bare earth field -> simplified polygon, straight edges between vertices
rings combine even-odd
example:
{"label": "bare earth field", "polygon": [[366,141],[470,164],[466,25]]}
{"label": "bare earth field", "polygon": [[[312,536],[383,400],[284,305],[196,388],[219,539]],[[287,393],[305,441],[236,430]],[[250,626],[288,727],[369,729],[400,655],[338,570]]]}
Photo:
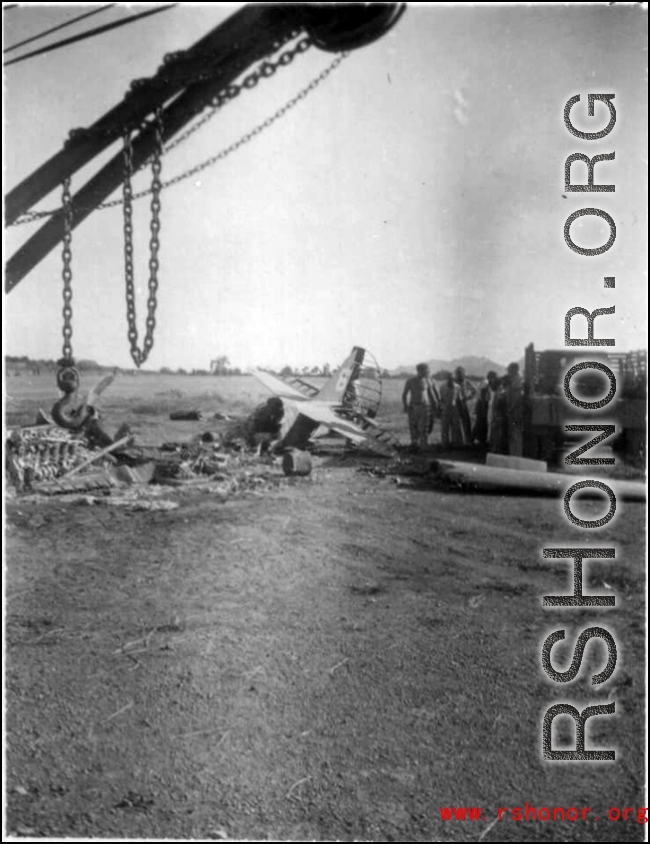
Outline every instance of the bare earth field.
{"label": "bare earth field", "polygon": [[[385,841],[643,841],[647,827],[636,820],[644,801],[645,693],[645,506],[622,502],[615,518],[603,530],[577,530],[565,518],[560,500],[448,492],[363,470],[383,465],[380,459],[319,457],[309,478],[284,478],[279,467],[274,485],[222,499],[197,490],[171,490],[163,496],[181,505],[167,512],[137,512],[109,506],[70,506],[54,498],[38,503],[11,496],[6,503],[5,626],[5,837],[37,837]],[[105,426],[110,433],[127,421],[142,444],[183,439],[208,428],[207,422],[170,422],[169,412],[183,406],[242,413],[267,395],[252,378],[119,377],[102,399]],[[587,749],[616,749],[615,762],[547,763],[540,758],[543,713],[557,701],[583,707],[614,702],[616,714],[587,721]],[[572,564],[542,559],[543,546],[617,547],[616,560],[585,562],[586,592],[617,595],[615,609],[542,609],[542,596],[572,592]],[[591,687],[590,676],[604,669],[607,654],[601,640],[589,643],[578,679],[564,686],[551,682],[541,668],[541,645],[551,631],[566,628],[566,641],[552,650],[555,668],[566,670],[580,631],[604,624],[616,639],[619,660],[610,681]],[[7,382],[7,426],[31,423],[39,406],[49,409],[55,397],[53,378],[10,378]],[[577,807],[580,820],[496,820],[498,808],[526,807]],[[398,404],[402,381],[390,381],[381,414],[406,443],[405,419]],[[442,820],[440,807],[480,807],[480,820]],[[556,720],[554,746],[574,747],[574,730],[567,716]],[[621,821],[607,819],[612,806],[621,810]]]}

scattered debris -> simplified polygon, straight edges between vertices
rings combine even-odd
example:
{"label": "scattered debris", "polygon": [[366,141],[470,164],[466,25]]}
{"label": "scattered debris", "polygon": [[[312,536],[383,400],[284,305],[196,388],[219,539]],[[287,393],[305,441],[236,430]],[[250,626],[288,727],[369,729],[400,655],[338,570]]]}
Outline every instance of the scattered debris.
{"label": "scattered debris", "polygon": [[292,796],[294,790],[300,785],[310,780],[312,776],[307,776],[293,783],[293,784],[287,793],[286,797],[289,798]]}
{"label": "scattered debris", "polygon": [[216,840],[220,840],[227,841],[231,840],[228,835],[227,831],[222,828],[215,828],[209,832],[209,837]]}
{"label": "scattered debris", "polygon": [[117,481],[127,485],[147,484],[152,481],[155,471],[156,465],[154,460],[134,467],[126,465],[120,465],[112,467],[108,470],[109,474]]}
{"label": "scattered debris", "polygon": [[[221,434],[205,431],[184,442],[166,442],[159,446],[135,446],[130,432],[111,444],[94,445],[85,431],[64,429],[49,423],[24,427],[9,432],[6,443],[6,468],[9,493],[37,503],[53,495],[64,503],[87,505],[111,505],[133,510],[170,510],[178,507],[178,502],[160,499],[160,493],[169,488],[208,492],[224,500],[240,492],[256,494],[267,488],[276,488],[283,481],[279,470],[281,459],[253,451],[246,440],[225,444]],[[307,461],[311,471],[311,457],[307,453],[300,458],[294,474],[304,474]]]}
{"label": "scattered debris", "polygon": [[418,482],[411,478],[407,478],[397,477],[393,479],[398,487],[418,487]]}
{"label": "scattered debris", "polygon": [[170,413],[169,418],[173,421],[199,421],[203,419],[201,411],[195,409],[193,410],[183,410]]}
{"label": "scattered debris", "polygon": [[134,707],[134,703],[135,702],[131,701],[125,705],[111,715],[106,718],[104,721],[109,722],[121,714],[129,710]]}
{"label": "scattered debris", "polygon": [[478,840],[479,842],[483,840],[491,830],[496,824],[499,819],[498,817],[491,821],[491,822],[482,833],[479,837]]}
{"label": "scattered debris", "polygon": [[341,667],[343,665],[349,661],[349,657],[347,657],[335,664],[329,671],[330,676],[334,676],[333,675],[337,668]]}
{"label": "scattered debris", "polygon": [[386,590],[377,583],[371,582],[367,582],[362,585],[353,585],[350,587],[350,591],[356,594],[372,596],[383,592]]}
{"label": "scattered debris", "polygon": [[115,808],[127,809],[131,809],[139,811],[148,812],[154,803],[154,799],[151,797],[144,796],[129,790],[123,799],[119,803],[115,804]]}
{"label": "scattered debris", "polygon": [[179,508],[179,503],[174,501],[164,500],[155,500],[145,499],[135,500],[122,498],[110,497],[111,498],[98,499],[96,503],[101,503],[113,506],[123,507],[130,510],[137,511],[167,511]]}

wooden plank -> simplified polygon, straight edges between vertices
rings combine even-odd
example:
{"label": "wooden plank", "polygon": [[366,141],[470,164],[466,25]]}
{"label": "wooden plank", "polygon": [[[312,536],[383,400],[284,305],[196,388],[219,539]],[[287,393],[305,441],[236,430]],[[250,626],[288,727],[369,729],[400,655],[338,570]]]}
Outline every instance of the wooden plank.
{"label": "wooden plank", "polygon": [[128,435],[97,452],[92,453],[90,457],[67,472],[62,478],[68,478],[78,473],[83,469],[100,459],[108,455],[117,448],[127,444],[132,435]]}

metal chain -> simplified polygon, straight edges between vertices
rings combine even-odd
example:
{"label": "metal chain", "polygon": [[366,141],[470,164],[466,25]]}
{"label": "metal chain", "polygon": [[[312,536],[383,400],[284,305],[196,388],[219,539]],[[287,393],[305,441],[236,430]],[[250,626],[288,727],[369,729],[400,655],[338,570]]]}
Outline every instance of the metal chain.
{"label": "metal chain", "polygon": [[[247,143],[278,120],[294,107],[329,76],[349,54],[343,53],[336,57],[333,62],[303,89],[276,112],[238,140],[205,161],[162,183],[162,189],[170,187],[193,176],[228,156]],[[231,86],[239,88],[238,94],[242,87],[253,88],[257,83],[259,77],[271,75],[277,68],[277,64],[271,72],[260,73],[257,79],[253,73],[239,86]],[[145,189],[132,195],[134,200],[147,196],[152,190]],[[307,47],[295,50],[290,59],[278,63],[285,66],[292,61],[297,52],[303,52]],[[106,208],[121,204],[121,200],[114,200],[97,207]],[[225,94],[228,100],[238,95],[226,90]],[[203,121],[214,115],[210,114]]]}
{"label": "metal chain", "polygon": [[155,315],[157,304],[158,276],[159,264],[158,260],[161,204],[160,200],[161,182],[160,177],[162,166],[162,108],[157,108],[155,121],[156,149],[152,161],[151,209],[149,273],[146,327],[146,331],[142,350],[138,345],[138,334],[136,316],[133,253],[132,191],[131,180],[133,173],[131,133],[127,131],[124,136],[124,174],[123,189],[124,221],[124,245],[128,335],[132,359],[138,368],[146,361],[153,345],[156,322]]}
{"label": "metal chain", "polygon": [[[210,102],[211,107],[209,112],[196,123],[165,147],[165,152],[169,152],[183,142],[214,117],[221,107],[235,97],[227,95],[237,89],[236,97],[241,87],[233,84],[213,97]],[[287,43],[294,40],[301,32],[294,30],[286,35],[286,37],[280,38],[273,42],[272,46],[273,54]],[[265,60],[260,68],[253,71],[250,76],[258,79],[265,74],[260,71],[265,65],[273,61]],[[203,72],[196,81],[205,81],[209,78],[209,74]],[[203,111],[204,105],[197,108],[197,114]],[[293,51],[289,49],[288,53],[297,52],[297,46]],[[242,83],[245,87],[249,76]],[[301,48],[302,53],[307,48]]]}
{"label": "metal chain", "polygon": [[[176,176],[160,185],[162,189],[172,186],[194,175],[228,156],[269,127],[296,105],[327,78],[350,53],[345,52],[337,56],[332,63],[296,95],[277,111],[237,141],[199,165]],[[283,54],[274,62],[266,61],[240,84],[229,86],[212,99],[210,111],[184,133],[164,148],[164,152],[168,152],[180,144],[212,118],[222,106],[237,96],[243,88],[249,89],[255,86],[260,79],[272,76],[278,68],[289,65],[298,53],[303,52],[311,46],[311,41],[306,38],[300,41],[294,49]],[[11,224],[16,225],[32,222],[56,213],[58,209],[53,211],[27,212]],[[123,197],[97,205],[96,210],[103,210],[123,204]],[[132,194],[132,200],[138,200],[152,193],[151,188]]]}
{"label": "metal chain", "polygon": [[306,51],[310,47],[312,42],[309,38],[302,38],[295,47],[281,54],[276,61],[266,60],[250,74],[244,78],[241,84],[232,84],[212,98],[210,102],[211,108],[207,114],[167,146],[164,152],[168,152],[183,142],[206,123],[213,118],[222,107],[237,96],[243,88],[253,89],[262,78],[268,78],[273,75],[278,67],[290,64],[297,55]]}
{"label": "metal chain", "polygon": [[72,233],[72,212],[71,181],[68,177],[63,183],[62,202],[64,231],[62,257],[63,263],[62,277],[63,281],[63,346],[62,350],[64,361],[72,363],[72,347],[71,343],[72,333],[72,271],[71,267],[72,255],[71,249]]}
{"label": "metal chain", "polygon": [[[195,175],[222,160],[250,141],[282,117],[293,108],[313,90],[346,58],[348,54],[341,54],[318,76],[314,79],[301,91],[277,111],[238,140],[205,161],[163,183],[164,189]],[[140,195],[146,195],[145,191]]]}

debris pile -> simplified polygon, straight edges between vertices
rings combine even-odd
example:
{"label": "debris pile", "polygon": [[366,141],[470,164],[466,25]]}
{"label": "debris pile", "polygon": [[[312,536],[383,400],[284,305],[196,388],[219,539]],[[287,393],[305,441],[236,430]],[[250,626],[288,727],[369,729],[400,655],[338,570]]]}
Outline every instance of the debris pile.
{"label": "debris pile", "polygon": [[165,490],[183,488],[210,492],[224,499],[241,492],[258,492],[279,486],[282,477],[279,468],[279,458],[264,456],[240,442],[228,441],[217,433],[205,432],[185,442],[167,442],[159,446],[134,447],[132,435],[127,436],[100,449],[81,431],[71,431],[50,423],[9,430],[6,441],[6,463],[7,485],[18,494],[57,495],[73,503],[121,503],[136,509],[161,509],[144,505],[146,500],[155,499]]}
{"label": "debris pile", "polygon": [[186,486],[195,489],[206,489],[225,495],[277,486],[281,480],[276,467],[277,459],[270,456],[261,456],[258,452],[240,445],[224,444],[220,439],[205,434],[190,443],[164,443],[156,460],[153,481],[161,485],[180,487]]}
{"label": "debris pile", "polygon": [[161,453],[156,459],[154,477],[154,481],[158,483],[165,483],[171,480],[186,480],[198,477],[212,476],[215,480],[223,479],[225,470],[232,467],[232,456],[222,449],[221,440],[210,434],[204,434],[197,441],[188,443],[164,443],[161,447]]}
{"label": "debris pile", "polygon": [[356,470],[372,477],[383,479],[390,476],[398,488],[428,489],[444,492],[455,490],[463,490],[468,489],[455,478],[449,477],[439,471],[439,461],[424,457],[410,457],[404,456],[384,465],[368,464],[363,464]]}

